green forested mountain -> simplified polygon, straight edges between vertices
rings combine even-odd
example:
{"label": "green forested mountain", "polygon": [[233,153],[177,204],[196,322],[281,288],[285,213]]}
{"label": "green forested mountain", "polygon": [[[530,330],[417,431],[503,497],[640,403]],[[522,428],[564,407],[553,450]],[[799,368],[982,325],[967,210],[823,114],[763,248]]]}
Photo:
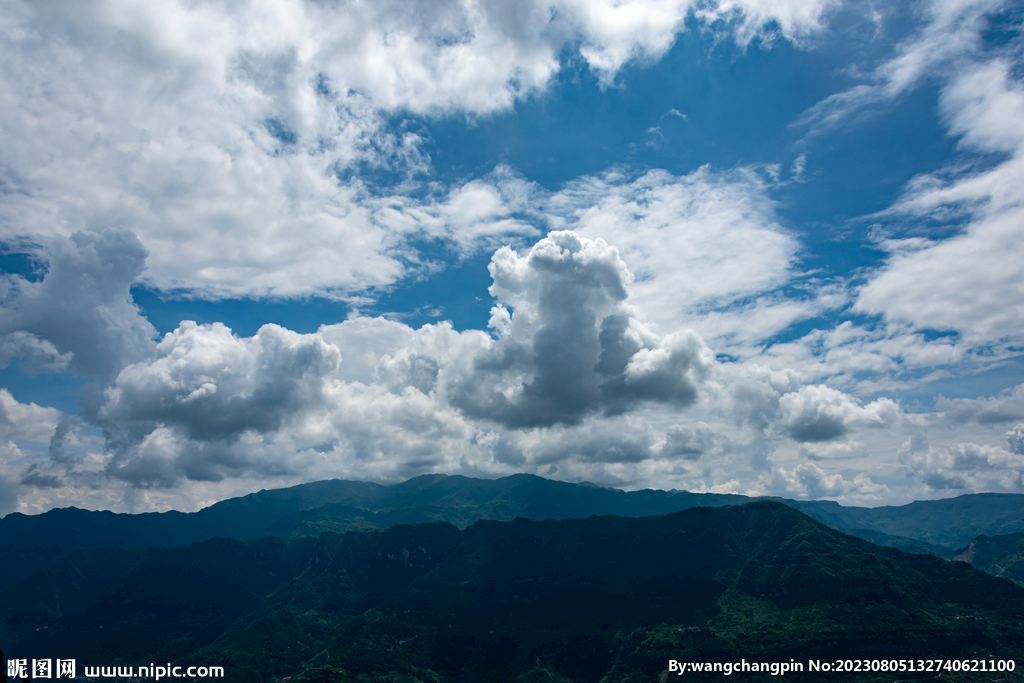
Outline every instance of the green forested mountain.
{"label": "green forested mountain", "polygon": [[1024,585],[1024,533],[990,536],[983,535],[973,539],[967,547],[956,552],[953,559],[968,563],[994,576],[1009,578],[1020,585]]}
{"label": "green forested mountain", "polygon": [[0,564],[0,586],[9,585],[57,562],[73,550],[92,547],[143,548],[153,545],[182,545],[219,536],[246,539],[274,535],[291,538],[317,536],[324,530],[337,531],[367,527],[386,528],[398,523],[447,522],[462,528],[480,519],[510,520],[516,517],[560,519],[610,513],[631,516],[663,514],[699,505],[722,505],[749,500],[744,496],[655,491],[628,492],[586,484],[571,484],[529,475],[515,475],[491,481],[458,476],[426,475],[392,486],[337,480],[315,482],[278,490],[266,490],[217,503],[192,514],[176,512],[132,514],[87,511],[74,508],[56,509],[40,515],[9,514],[0,521],[0,545],[19,561]]}
{"label": "green forested mountain", "polygon": [[[573,484],[522,474],[489,481],[459,476],[426,475],[392,486],[338,480],[322,481],[282,489],[259,492],[221,502],[194,513],[167,512],[130,515],[65,508],[34,516],[12,513],[0,520],[0,546],[19,560],[0,564],[0,587],[9,586],[37,571],[51,567],[73,550],[92,547],[143,548],[153,545],[182,545],[219,536],[248,539],[272,535],[290,539],[318,536],[323,531],[343,532],[354,528],[387,528],[395,524],[445,522],[462,529],[481,519],[508,521],[518,517],[541,520],[575,518],[607,514],[634,517],[660,515],[695,507],[738,504],[752,499],[737,495],[648,490],[629,492],[587,484]],[[842,506],[830,501],[782,501],[837,529],[909,551],[946,554],[977,536],[1024,532],[1024,494],[975,494],[939,501],[921,501],[898,507],[862,508]]]}
{"label": "green forested mountain", "polygon": [[896,536],[868,529],[851,529],[839,527],[844,533],[858,537],[883,547],[893,547],[908,553],[928,554],[947,559],[951,558],[954,553],[949,547],[937,545],[901,536]]}
{"label": "green forested mountain", "polygon": [[9,653],[42,658],[60,652],[87,662],[109,663],[118,658],[133,661],[147,657],[165,660],[186,656],[209,644],[236,620],[260,606],[268,595],[304,569],[317,542],[310,538],[289,543],[273,537],[249,542],[217,538],[183,547],[151,547],[143,551],[99,548],[73,552],[54,568],[37,573],[0,593],[0,629],[6,643],[16,643],[17,648],[5,648]]}
{"label": "green forested mountain", "polygon": [[[107,662],[117,651],[129,664],[162,661],[223,666],[233,681],[387,681],[603,682],[660,680],[670,661],[779,661],[844,658],[1023,658],[1024,654],[1024,589],[960,563],[884,548],[835,531],[786,506],[768,501],[738,506],[693,509],[658,517],[632,518],[605,516],[555,521],[480,521],[462,530],[444,522],[327,534],[297,546],[269,539],[249,544],[225,540],[147,552],[103,598],[79,612],[59,615],[6,650],[19,658],[71,648],[81,662]],[[832,675],[827,680],[894,681],[892,674]],[[731,680],[778,680],[760,674],[733,674]],[[687,674],[687,680],[721,680],[722,675]],[[1023,680],[1019,675],[1000,674],[1001,680]],[[990,675],[958,680],[990,680]]]}
{"label": "green forested mountain", "polygon": [[138,564],[143,554],[142,549],[94,548],[74,551],[54,567],[37,572],[15,586],[0,590],[0,643],[12,643],[20,636],[46,626],[62,616],[78,613],[103,599],[116,585],[123,575]]}

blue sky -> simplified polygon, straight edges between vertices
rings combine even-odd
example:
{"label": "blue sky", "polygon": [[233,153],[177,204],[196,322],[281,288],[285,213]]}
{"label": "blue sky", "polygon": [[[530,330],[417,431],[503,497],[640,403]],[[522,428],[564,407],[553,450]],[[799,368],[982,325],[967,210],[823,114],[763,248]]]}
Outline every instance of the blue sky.
{"label": "blue sky", "polygon": [[880,505],[973,492],[1024,490],[1024,100],[1020,2],[936,0],[908,3],[640,0],[502,4],[460,1],[333,6],[295,0],[254,0],[237,4],[110,1],[58,6],[13,2],[2,9],[0,61],[0,364],[0,513],[72,505],[128,511],[190,509],[253,490],[333,477],[392,482],[432,471],[490,477],[520,472],[621,487],[726,491]]}

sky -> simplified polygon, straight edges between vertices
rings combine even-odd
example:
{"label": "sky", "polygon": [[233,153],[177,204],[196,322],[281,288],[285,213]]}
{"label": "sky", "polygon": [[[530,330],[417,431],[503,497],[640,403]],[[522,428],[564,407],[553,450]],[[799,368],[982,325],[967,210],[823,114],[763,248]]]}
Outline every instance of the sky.
{"label": "sky", "polygon": [[430,472],[492,478],[517,473],[624,488],[730,492],[877,506],[975,493],[1024,491],[1024,3],[998,0],[547,0],[351,0],[84,0],[74,3],[7,0],[0,16],[0,514],[73,506],[117,511],[192,510],[244,493],[334,477],[392,483]]}

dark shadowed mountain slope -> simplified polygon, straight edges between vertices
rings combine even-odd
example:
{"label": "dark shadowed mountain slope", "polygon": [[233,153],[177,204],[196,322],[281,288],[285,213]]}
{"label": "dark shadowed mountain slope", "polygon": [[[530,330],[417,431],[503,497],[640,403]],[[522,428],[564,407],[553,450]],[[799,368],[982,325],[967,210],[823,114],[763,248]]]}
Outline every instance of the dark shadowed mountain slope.
{"label": "dark shadowed mountain slope", "polygon": [[[225,666],[230,680],[270,682],[294,675],[293,681],[422,681],[520,683],[528,681],[656,681],[671,659],[686,661],[785,661],[809,658],[1024,658],[1024,589],[961,564],[881,547],[837,532],[780,503],[762,502],[735,507],[697,508],[664,516],[635,519],[608,516],[556,521],[479,522],[461,531],[445,523],[322,535],[304,570],[235,622],[204,650],[180,658],[180,663]],[[77,643],[75,629],[91,628],[85,621],[63,618],[61,632],[18,645],[18,651],[53,648],[56,638]],[[893,675],[829,676],[831,680],[893,681]],[[96,604],[90,614],[122,611],[121,602]],[[185,642],[185,635],[162,631],[159,643],[170,642]],[[719,672],[710,677],[687,674],[687,680],[722,680]],[[729,680],[771,680],[770,676],[734,676]],[[134,649],[141,663],[156,657]],[[91,648],[114,648],[96,639]],[[148,623],[136,615],[140,630]]]}
{"label": "dark shadowed mountain slope", "polygon": [[118,658],[130,661],[147,656],[157,661],[178,658],[195,652],[222,634],[236,620],[260,606],[267,596],[305,568],[317,542],[309,538],[289,543],[273,537],[246,542],[233,539],[217,538],[183,547],[152,547],[143,551],[100,548],[73,552],[53,569],[37,573],[0,594],[0,620],[6,642],[18,645],[8,652],[23,652],[29,657],[71,657],[108,664]]}
{"label": "dark shadowed mountain slope", "polygon": [[138,564],[143,555],[143,550],[114,548],[93,548],[74,551],[52,568],[34,573],[16,585],[0,591],[0,642],[12,643],[20,636],[44,627],[61,617],[80,612],[103,599],[126,573]]}

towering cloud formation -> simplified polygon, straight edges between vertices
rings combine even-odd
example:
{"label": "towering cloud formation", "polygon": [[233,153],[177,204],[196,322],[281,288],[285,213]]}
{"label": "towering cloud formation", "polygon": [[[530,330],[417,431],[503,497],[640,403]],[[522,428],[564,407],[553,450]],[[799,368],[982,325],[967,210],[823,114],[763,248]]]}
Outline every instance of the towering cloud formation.
{"label": "towering cloud formation", "polygon": [[[359,318],[306,335],[267,324],[251,338],[239,338],[222,324],[201,325],[188,321],[142,352],[145,356],[120,368],[91,417],[105,432],[107,453],[104,471],[140,487],[168,486],[183,478],[212,481],[249,472],[298,472],[309,465],[311,448],[341,460],[375,458],[386,452],[391,466],[402,471],[408,458],[427,468],[437,464],[438,439],[451,440],[449,449],[473,461],[490,452],[497,461],[525,463],[527,450],[539,464],[552,464],[564,457],[514,435],[487,437],[488,431],[580,426],[589,417],[622,415],[645,403],[677,410],[696,403],[701,386],[715,367],[713,354],[696,333],[682,330],[662,337],[648,329],[629,306],[630,273],[614,247],[566,231],[552,233],[521,254],[506,246],[495,253],[491,266],[496,304],[490,318],[494,336],[475,330],[457,332],[448,323],[413,329],[399,323]],[[634,434],[596,438],[594,428],[557,437],[564,450],[591,460],[607,460],[628,449],[634,462],[653,455],[656,438],[647,425]],[[692,458],[715,441],[706,424],[690,439],[683,427],[671,436],[665,455]]]}
{"label": "towering cloud formation", "polygon": [[513,428],[578,422],[586,415],[598,411],[617,415],[641,401],[659,401],[686,407],[696,400],[698,387],[713,365],[713,355],[696,333],[684,331],[660,339],[635,318],[627,303],[628,287],[632,277],[615,248],[600,240],[589,240],[567,231],[552,233],[522,256],[505,246],[496,253],[490,267],[494,282],[490,290],[499,303],[492,311],[491,323],[499,338],[476,354],[449,386],[451,401],[468,415],[490,419]]}

